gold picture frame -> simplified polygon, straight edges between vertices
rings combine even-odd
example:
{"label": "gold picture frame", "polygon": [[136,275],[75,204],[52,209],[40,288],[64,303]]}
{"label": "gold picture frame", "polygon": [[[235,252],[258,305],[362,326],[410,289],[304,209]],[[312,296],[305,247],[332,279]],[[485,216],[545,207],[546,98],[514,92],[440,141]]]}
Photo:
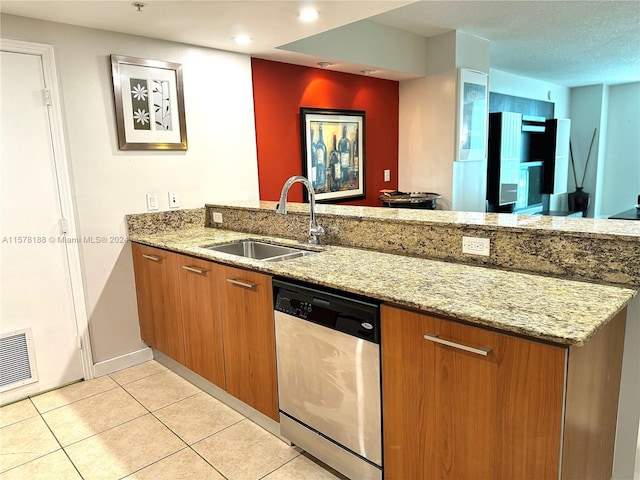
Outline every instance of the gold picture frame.
{"label": "gold picture frame", "polygon": [[111,55],[111,63],[119,150],[187,150],[187,139],[183,87],[182,64],[117,55]]}

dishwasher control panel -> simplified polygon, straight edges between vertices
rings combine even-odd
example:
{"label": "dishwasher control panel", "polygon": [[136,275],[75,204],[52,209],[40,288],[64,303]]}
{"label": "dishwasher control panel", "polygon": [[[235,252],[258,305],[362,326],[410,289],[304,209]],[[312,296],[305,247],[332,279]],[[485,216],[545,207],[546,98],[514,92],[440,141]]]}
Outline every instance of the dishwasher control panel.
{"label": "dishwasher control panel", "polygon": [[300,318],[305,319],[313,312],[313,306],[309,303],[287,297],[285,293],[277,296],[275,310]]}
{"label": "dishwasher control panel", "polygon": [[297,318],[315,323],[366,340],[379,344],[379,302],[357,296],[351,297],[347,294],[343,294],[318,288],[313,286],[274,280],[274,310]]}

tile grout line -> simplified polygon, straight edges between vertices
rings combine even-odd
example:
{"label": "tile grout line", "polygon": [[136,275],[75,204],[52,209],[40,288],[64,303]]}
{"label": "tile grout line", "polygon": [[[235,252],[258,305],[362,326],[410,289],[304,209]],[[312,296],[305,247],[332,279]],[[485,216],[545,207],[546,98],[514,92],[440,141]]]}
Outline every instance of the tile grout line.
{"label": "tile grout line", "polygon": [[[82,398],[77,399],[42,412],[40,410],[37,406],[32,399],[41,395],[41,394],[26,397],[32,402],[32,403],[37,412],[41,415],[45,414],[76,403],[96,396],[109,391],[115,390],[119,385],[114,381],[116,385],[112,387],[107,389]],[[49,390],[51,391],[41,393],[45,394],[56,390]],[[77,382],[72,385],[77,385],[83,382]],[[65,388],[64,386],[60,388]]]}
{"label": "tile grout line", "polygon": [[[148,467],[166,459],[186,449],[190,450],[203,460],[212,468],[226,480],[230,480],[212,464],[195,450],[193,449],[191,445],[168,425],[157,416],[155,412],[176,404],[200,394],[205,392],[197,387],[199,391],[194,394],[172,403],[168,404],[153,411],[149,409],[144,405],[122,386],[120,387],[159,422],[185,444],[185,447],[179,450],[157,460],[148,465],[128,474],[124,478],[134,474]],[[243,415],[243,419],[228,426],[211,435],[197,441],[194,444],[219,433],[236,424],[246,419]]]}
{"label": "tile grout line", "polygon": [[[120,372],[127,369],[122,369],[111,373],[106,375],[118,385],[122,387],[125,385],[137,382],[137,381],[142,380],[161,373],[165,373],[166,371],[170,371],[169,369],[165,367],[164,369],[153,373],[148,374],[134,380],[130,381],[126,383],[122,383],[111,376]],[[133,367],[128,367],[131,368]]]}
{"label": "tile grout line", "polygon": [[156,412],[169,406],[174,405],[188,398],[191,398],[202,393],[210,396],[208,393],[196,386],[200,391],[197,393],[181,400],[160,408],[154,411],[150,411],[151,414],[170,431],[186,444],[186,447],[193,452],[210,466],[226,480],[229,480],[227,476],[222,473],[218,468],[210,462],[192,447],[197,443],[201,442],[216,435],[245,420],[249,420],[248,418],[241,414],[243,418],[221,429],[216,432],[194,442],[190,444],[177,433],[168,425],[155,415]]}
{"label": "tile grout line", "polygon": [[[43,420],[56,439],[63,449],[70,447],[91,438],[95,437],[113,429],[131,422],[151,413],[148,409],[141,404],[133,397],[132,397],[135,401],[141,405],[147,412],[124,421],[99,432],[94,433],[84,438],[72,442],[65,446],[62,446],[60,442],[55,435],[55,434],[51,429],[42,415],[40,414]],[[126,393],[130,395],[126,390],[119,386],[101,393],[109,392],[118,389],[122,390]],[[71,405],[72,404],[68,404],[64,406]],[[94,397],[92,396],[87,398]]]}
{"label": "tile grout line", "polygon": [[226,480],[230,479],[225,475],[212,463],[203,456],[196,450],[192,446],[212,437],[217,435],[238,424],[245,420],[252,421],[247,417],[243,417],[243,418],[225,427],[220,430],[201,439],[187,446],[197,455],[201,458],[217,472]]}
{"label": "tile grout line", "polygon": [[292,458],[288,460],[284,463],[276,468],[270,471],[258,479],[258,480],[262,480],[266,478],[266,477],[279,470],[294,460],[298,458],[302,455],[300,452],[297,452],[297,455]]}
{"label": "tile grout line", "polygon": [[[83,475],[80,472],[78,468],[70,457],[66,449],[62,445],[60,441],[53,431],[41,412],[37,408],[30,397],[29,399],[38,412],[39,415],[43,422],[51,433],[54,438],[60,447],[60,448],[80,478],[80,479],[84,479]],[[91,397],[86,397],[89,398]],[[41,458],[43,457],[38,457]]]}
{"label": "tile grout line", "polygon": [[226,480],[230,479],[225,475],[214,465],[205,458],[190,445],[188,445],[188,448],[209,465],[219,474]]}

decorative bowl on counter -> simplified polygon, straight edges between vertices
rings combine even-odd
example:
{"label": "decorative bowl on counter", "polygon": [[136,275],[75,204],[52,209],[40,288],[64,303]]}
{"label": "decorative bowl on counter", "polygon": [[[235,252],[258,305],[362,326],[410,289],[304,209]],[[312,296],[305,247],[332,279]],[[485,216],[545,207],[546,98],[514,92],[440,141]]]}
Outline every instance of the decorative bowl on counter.
{"label": "decorative bowl on counter", "polygon": [[387,207],[406,208],[435,209],[437,199],[441,197],[440,194],[428,192],[405,192],[396,191],[392,192],[384,192],[378,197]]}

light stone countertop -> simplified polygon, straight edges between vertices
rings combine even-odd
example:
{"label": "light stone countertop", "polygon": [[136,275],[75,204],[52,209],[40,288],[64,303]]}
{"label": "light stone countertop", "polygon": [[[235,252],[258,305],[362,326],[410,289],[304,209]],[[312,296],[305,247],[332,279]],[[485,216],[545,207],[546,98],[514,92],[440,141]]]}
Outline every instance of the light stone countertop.
{"label": "light stone countertop", "polygon": [[[398,208],[386,208],[362,206],[323,204],[316,204],[316,215],[330,215],[334,216],[398,221],[404,223],[425,225],[426,224],[474,226],[487,230],[506,229],[525,231],[535,230],[543,232],[584,237],[614,238],[640,241],[640,222],[636,221],[566,217],[539,215],[525,215],[498,213],[468,212]],[[223,204],[206,204],[213,207],[220,206],[246,209],[275,211],[277,201],[233,201]],[[309,205],[303,203],[287,202],[288,211],[309,213]]]}
{"label": "light stone countertop", "polygon": [[230,265],[364,295],[398,305],[479,325],[559,344],[581,346],[628,304],[637,292],[631,289],[502,270],[337,246],[322,246],[323,251],[315,255],[292,259],[282,262],[267,262],[206,250],[203,246],[250,238],[309,248],[291,240],[203,227],[190,227],[162,233],[130,234],[129,240]]}

